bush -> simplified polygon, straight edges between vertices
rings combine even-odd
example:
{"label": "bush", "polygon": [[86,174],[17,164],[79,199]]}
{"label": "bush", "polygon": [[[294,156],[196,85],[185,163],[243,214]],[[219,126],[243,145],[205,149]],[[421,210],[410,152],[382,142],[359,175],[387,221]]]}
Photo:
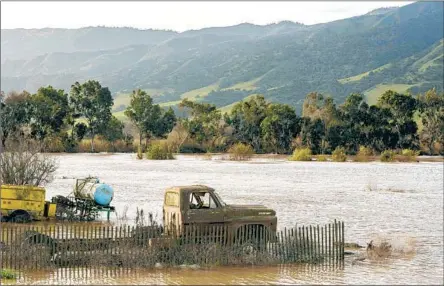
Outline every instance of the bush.
{"label": "bush", "polygon": [[228,149],[228,151],[230,160],[242,161],[249,160],[250,160],[254,152],[253,148],[249,145],[241,143],[237,143],[233,145]]}
{"label": "bush", "polygon": [[410,149],[403,149],[401,153],[403,161],[407,161],[410,162],[415,161],[418,159],[415,157],[419,156],[419,151],[415,151]]}
{"label": "bush", "polygon": [[355,161],[360,162],[366,162],[370,159],[368,158],[373,155],[371,148],[363,146],[360,146],[359,149],[358,153],[357,153]]}
{"label": "bush", "polygon": [[381,162],[393,162],[395,157],[395,153],[391,150],[386,150],[382,152],[380,158]]}
{"label": "bush", "polygon": [[172,149],[168,144],[158,142],[160,143],[153,143],[149,146],[147,151],[146,154],[147,159],[154,160],[167,160],[174,159],[174,157],[172,153]]}
{"label": "bush", "polygon": [[327,161],[327,157],[325,155],[321,154],[322,155],[317,155],[316,157],[316,161],[323,162]]}
{"label": "bush", "polygon": [[346,154],[345,153],[345,148],[343,147],[338,147],[333,151],[332,156],[332,160],[335,162],[345,162],[347,158]]}
{"label": "bush", "polygon": [[293,153],[293,154],[290,158],[291,161],[311,161],[312,159],[312,153],[310,149],[308,148],[296,148]]}
{"label": "bush", "polygon": [[18,276],[12,271],[7,269],[1,269],[0,276],[0,278],[5,279],[14,279]]}

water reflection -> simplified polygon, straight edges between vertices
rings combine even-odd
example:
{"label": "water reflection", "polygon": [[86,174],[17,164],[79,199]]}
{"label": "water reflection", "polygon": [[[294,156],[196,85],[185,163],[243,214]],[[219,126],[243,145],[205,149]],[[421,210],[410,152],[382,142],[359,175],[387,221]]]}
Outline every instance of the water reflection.
{"label": "water reflection", "polygon": [[339,267],[307,265],[279,265],[281,266],[265,267],[258,266],[250,267],[246,266],[242,267],[222,267],[206,268],[182,267],[163,269],[139,269],[135,270],[117,269],[96,269],[92,270],[84,269],[60,269],[52,271],[41,271],[29,272],[25,275],[19,278],[16,282],[6,281],[5,285],[10,284],[26,285],[35,284],[56,284],[60,285],[87,284],[92,285],[96,284],[117,285],[139,284],[148,285],[255,285],[259,284],[264,285],[280,284],[278,285],[301,283],[313,283],[317,284],[328,283],[338,284],[343,280],[344,274],[344,270]]}

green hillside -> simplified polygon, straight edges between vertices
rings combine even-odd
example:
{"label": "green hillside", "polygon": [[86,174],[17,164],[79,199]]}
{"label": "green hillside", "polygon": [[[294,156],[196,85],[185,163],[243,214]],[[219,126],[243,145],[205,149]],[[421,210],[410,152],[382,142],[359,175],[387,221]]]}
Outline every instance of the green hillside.
{"label": "green hillside", "polygon": [[1,45],[1,83],[3,91],[22,90],[34,92],[41,86],[50,85],[68,90],[75,81],[99,80],[101,84],[110,88],[115,98],[114,112],[121,112],[128,104],[131,91],[137,88],[146,90],[152,95],[155,102],[177,109],[177,102],[184,98],[215,104],[219,108],[224,108],[254,93],[262,94],[269,100],[293,105],[300,111],[303,100],[309,92],[316,91],[331,95],[340,103],[351,92],[365,93],[371,102],[376,100],[378,93],[390,87],[415,93],[434,87],[443,91],[443,12],[443,2],[417,2],[399,8],[379,9],[364,15],[323,24],[307,25],[286,21],[263,26],[246,23],[230,27],[212,28],[182,32],[96,27],[73,29],[2,30]]}

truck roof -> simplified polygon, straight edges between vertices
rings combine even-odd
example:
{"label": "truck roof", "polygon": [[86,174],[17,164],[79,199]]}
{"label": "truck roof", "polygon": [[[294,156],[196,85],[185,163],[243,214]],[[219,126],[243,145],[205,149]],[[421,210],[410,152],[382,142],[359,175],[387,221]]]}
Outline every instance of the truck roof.
{"label": "truck roof", "polygon": [[186,186],[176,186],[166,189],[166,192],[176,192],[180,193],[180,192],[199,191],[214,191],[214,189],[210,187],[203,185],[190,185]]}

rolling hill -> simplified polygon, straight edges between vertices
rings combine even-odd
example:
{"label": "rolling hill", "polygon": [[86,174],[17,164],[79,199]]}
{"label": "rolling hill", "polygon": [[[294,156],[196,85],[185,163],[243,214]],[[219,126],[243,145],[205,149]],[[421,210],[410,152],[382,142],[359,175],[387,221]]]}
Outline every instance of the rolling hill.
{"label": "rolling hill", "polygon": [[95,79],[111,89],[116,99],[115,112],[121,111],[129,101],[129,95],[134,88],[146,89],[162,106],[174,106],[183,98],[213,103],[225,110],[234,103],[253,94],[262,94],[271,101],[287,103],[300,109],[307,92],[316,91],[331,95],[340,103],[351,92],[364,92],[370,102],[374,102],[382,91],[392,87],[402,91],[416,93],[432,87],[443,90],[444,47],[443,42],[443,2],[418,2],[398,8],[379,9],[361,16],[322,24],[308,25],[286,21],[263,26],[246,23],[230,27],[210,28],[181,32],[119,28],[91,27],[79,29],[22,29],[2,30],[1,43],[1,86],[4,91],[25,89],[31,92],[44,85],[51,85],[68,90],[73,82]]}

